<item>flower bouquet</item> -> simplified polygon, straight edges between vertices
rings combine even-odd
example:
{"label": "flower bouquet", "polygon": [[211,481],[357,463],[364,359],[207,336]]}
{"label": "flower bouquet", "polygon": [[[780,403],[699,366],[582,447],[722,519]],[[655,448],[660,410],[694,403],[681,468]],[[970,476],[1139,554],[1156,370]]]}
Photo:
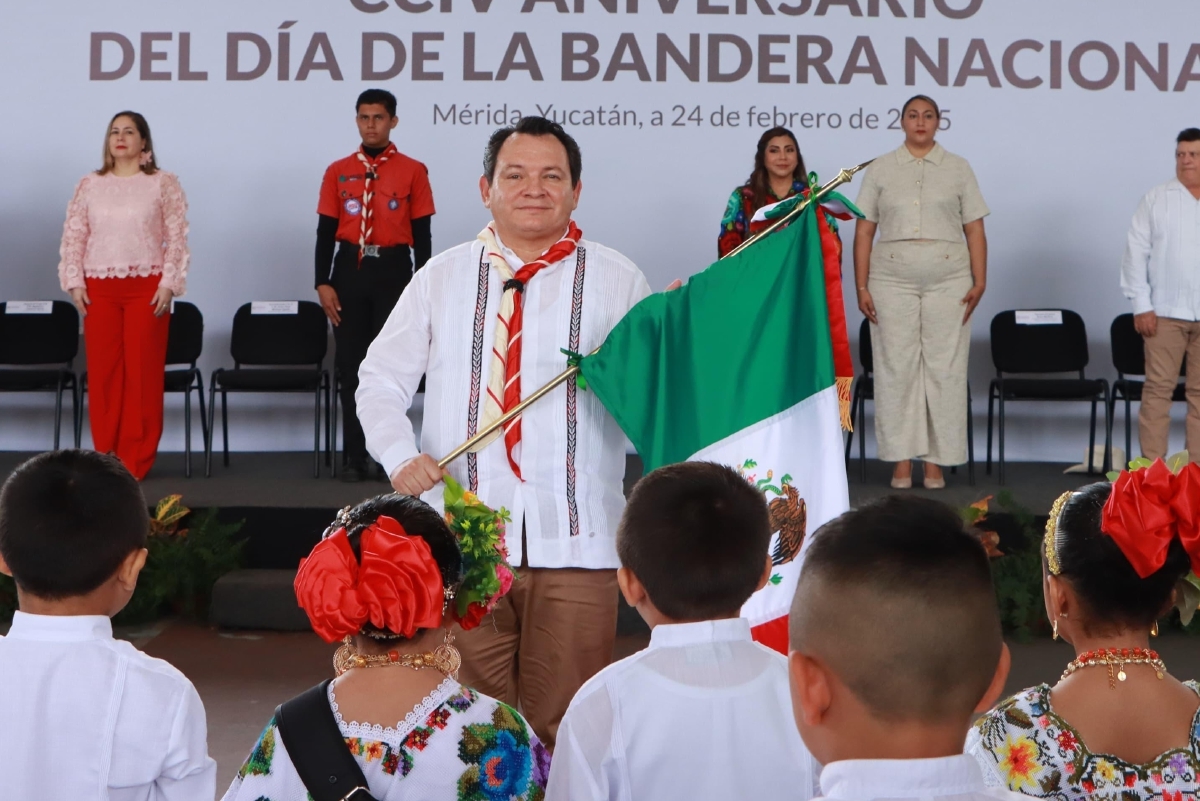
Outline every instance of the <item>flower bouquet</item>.
{"label": "flower bouquet", "polygon": [[511,519],[506,509],[494,510],[482,503],[478,497],[449,476],[445,476],[444,506],[447,524],[459,542],[463,558],[463,579],[452,603],[453,615],[463,629],[474,629],[510,589],[515,577],[509,561],[505,542],[505,525]]}

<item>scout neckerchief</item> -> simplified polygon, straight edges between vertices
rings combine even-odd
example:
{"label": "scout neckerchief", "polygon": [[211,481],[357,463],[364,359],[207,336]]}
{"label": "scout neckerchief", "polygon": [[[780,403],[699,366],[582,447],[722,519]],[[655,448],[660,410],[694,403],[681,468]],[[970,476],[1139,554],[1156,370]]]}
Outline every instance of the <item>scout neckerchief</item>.
{"label": "scout neckerchief", "polygon": [[358,259],[358,264],[360,268],[366,246],[371,243],[373,228],[372,220],[373,214],[372,203],[373,197],[372,184],[377,175],[376,170],[384,164],[390,156],[398,153],[395,145],[389,142],[386,149],[372,161],[368,159],[361,147],[356,154],[359,161],[364,165],[365,171],[364,189],[360,221],[360,233]]}
{"label": "scout neckerchief", "polygon": [[[540,257],[514,272],[503,255],[491,222],[477,237],[483,244],[491,266],[497,271],[504,283],[495,331],[491,363],[481,425],[487,426],[521,401],[521,336],[523,324],[523,290],[536,273],[570,255],[577,246],[583,234],[572,220],[567,233]],[[517,417],[508,423],[503,430],[508,461],[515,475],[523,480],[520,469],[514,457],[514,448],[521,440],[521,418]],[[478,451],[494,440],[493,435],[473,449]]]}

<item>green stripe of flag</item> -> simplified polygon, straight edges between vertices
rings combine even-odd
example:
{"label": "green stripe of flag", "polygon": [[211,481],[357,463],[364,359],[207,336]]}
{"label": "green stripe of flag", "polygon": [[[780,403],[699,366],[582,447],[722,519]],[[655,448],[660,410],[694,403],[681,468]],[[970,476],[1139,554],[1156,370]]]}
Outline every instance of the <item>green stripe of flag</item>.
{"label": "green stripe of flag", "polygon": [[633,308],[614,328],[597,354],[583,358],[581,368],[589,389],[593,390],[634,444],[648,471],[663,465],[683,461],[709,445],[783,411],[836,383],[825,295],[823,260],[815,209],[811,207],[786,229],[772,234],[732,258],[720,260],[678,290],[652,295]]}

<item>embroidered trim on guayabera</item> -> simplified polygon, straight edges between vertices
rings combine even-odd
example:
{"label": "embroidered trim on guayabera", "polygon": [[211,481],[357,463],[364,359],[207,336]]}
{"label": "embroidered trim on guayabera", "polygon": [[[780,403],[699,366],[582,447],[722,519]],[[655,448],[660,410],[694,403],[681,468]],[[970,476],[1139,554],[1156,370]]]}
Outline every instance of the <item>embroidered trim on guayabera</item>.
{"label": "embroidered trim on guayabera", "polygon": [[[473,328],[470,389],[467,428],[468,440],[477,433],[480,395],[481,387],[482,361],[489,277],[489,266],[485,258],[486,248],[481,248],[477,289],[477,297]],[[468,487],[472,492],[478,492],[478,455],[471,451],[467,455]]]}
{"label": "embroidered trim on guayabera", "polygon": [[[566,483],[569,524],[569,536],[574,537],[579,536],[579,516],[576,499],[576,470],[575,463],[577,443],[577,382],[567,381],[567,440],[566,463]],[[580,245],[577,249],[577,261],[574,279],[569,335],[569,349],[574,352],[579,352],[584,280],[586,265],[586,249]]]}

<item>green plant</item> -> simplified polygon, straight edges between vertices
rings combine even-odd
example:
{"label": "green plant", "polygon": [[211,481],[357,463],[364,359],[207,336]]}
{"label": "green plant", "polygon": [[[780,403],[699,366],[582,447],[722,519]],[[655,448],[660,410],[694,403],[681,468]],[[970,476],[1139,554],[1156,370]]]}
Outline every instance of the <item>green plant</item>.
{"label": "green plant", "polygon": [[1003,490],[996,498],[999,507],[1012,518],[1020,536],[1015,538],[1016,547],[1010,546],[1003,552],[999,547],[999,537],[996,532],[979,527],[988,519],[990,496],[960,511],[962,518],[980,537],[992,558],[992,575],[1004,634],[1023,642],[1050,631],[1045,616],[1042,588],[1042,566],[1038,544],[1041,538],[1034,515],[1017,503],[1009,491]]}

